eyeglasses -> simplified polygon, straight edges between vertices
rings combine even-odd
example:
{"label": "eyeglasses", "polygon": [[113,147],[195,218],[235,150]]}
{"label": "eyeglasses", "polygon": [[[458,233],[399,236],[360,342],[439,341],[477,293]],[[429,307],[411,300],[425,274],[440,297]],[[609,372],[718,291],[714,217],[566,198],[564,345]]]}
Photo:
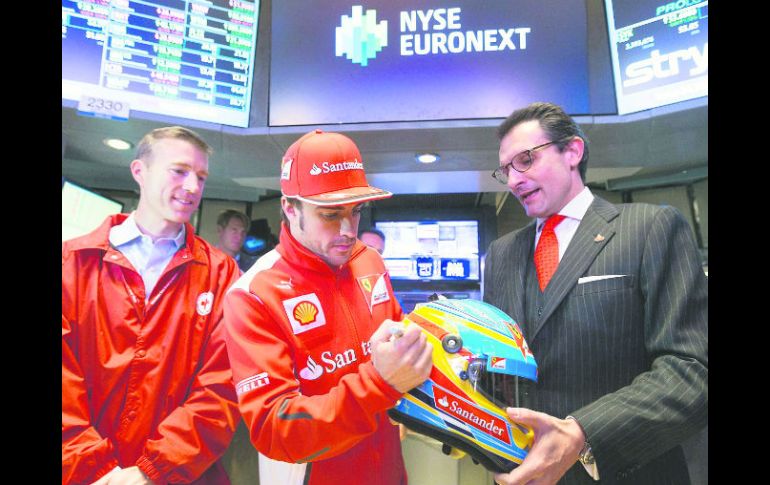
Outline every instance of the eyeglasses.
{"label": "eyeglasses", "polygon": [[570,140],[573,137],[568,137],[562,139],[548,142],[523,151],[514,156],[510,162],[497,168],[491,175],[495,179],[502,184],[508,184],[508,175],[511,167],[520,173],[524,173],[531,167],[533,162],[532,153],[537,150],[544,148],[553,144],[559,143]]}

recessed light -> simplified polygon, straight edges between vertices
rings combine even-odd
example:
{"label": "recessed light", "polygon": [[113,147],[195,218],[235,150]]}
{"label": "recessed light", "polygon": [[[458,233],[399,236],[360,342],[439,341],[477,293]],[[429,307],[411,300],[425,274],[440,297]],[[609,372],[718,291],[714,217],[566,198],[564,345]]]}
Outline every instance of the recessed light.
{"label": "recessed light", "polygon": [[430,153],[424,153],[420,154],[417,154],[415,158],[418,162],[426,164],[433,163],[439,160],[440,156],[436,154]]}
{"label": "recessed light", "polygon": [[105,139],[102,142],[106,145],[114,149],[119,150],[127,150],[133,147],[131,143],[121,139],[113,138]]}

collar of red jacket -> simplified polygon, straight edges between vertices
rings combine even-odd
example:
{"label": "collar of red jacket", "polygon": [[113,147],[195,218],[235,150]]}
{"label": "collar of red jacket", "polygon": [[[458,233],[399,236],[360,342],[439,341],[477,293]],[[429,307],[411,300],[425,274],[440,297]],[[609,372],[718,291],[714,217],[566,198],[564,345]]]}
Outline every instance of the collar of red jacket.
{"label": "collar of red jacket", "polygon": [[364,244],[357,240],[348,261],[340,267],[335,269],[331,267],[321,258],[298,242],[291,234],[289,229],[282,221],[279,239],[280,244],[276,248],[283,258],[293,263],[302,265],[304,269],[327,274],[337,274],[347,270],[352,260],[364,251],[366,247]]}
{"label": "collar of red jacket", "polygon": [[[109,243],[109,233],[112,227],[120,224],[128,218],[130,214],[116,214],[108,216],[100,226],[92,232],[68,242],[69,248],[74,251],[90,249],[96,249],[105,251],[109,251],[111,247]],[[206,263],[207,260],[203,246],[196,239],[193,226],[185,222],[185,244],[177,252],[187,251],[191,253],[192,259],[199,262]]]}

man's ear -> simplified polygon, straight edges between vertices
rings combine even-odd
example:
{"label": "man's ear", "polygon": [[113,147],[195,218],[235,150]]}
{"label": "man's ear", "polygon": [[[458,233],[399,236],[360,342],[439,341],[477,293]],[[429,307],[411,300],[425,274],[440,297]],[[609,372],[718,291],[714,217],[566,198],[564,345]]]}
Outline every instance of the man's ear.
{"label": "man's ear", "polygon": [[569,165],[576,170],[583,156],[585,146],[584,144],[584,140],[578,136],[574,136],[567,144],[565,147],[564,153],[568,154],[569,158],[568,157]]}
{"label": "man's ear", "polygon": [[130,171],[134,179],[140,187],[143,187],[143,184],[147,167],[143,161],[139,159],[134,159],[130,164]]}
{"label": "man's ear", "polygon": [[286,197],[281,197],[281,209],[289,219],[296,217],[297,212],[297,208],[291,203],[290,203]]}

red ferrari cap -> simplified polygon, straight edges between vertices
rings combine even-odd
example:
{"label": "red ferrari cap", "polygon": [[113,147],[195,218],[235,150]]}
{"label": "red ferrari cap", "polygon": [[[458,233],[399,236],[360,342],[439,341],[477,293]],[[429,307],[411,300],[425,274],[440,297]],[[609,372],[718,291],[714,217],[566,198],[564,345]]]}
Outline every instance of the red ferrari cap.
{"label": "red ferrari cap", "polygon": [[346,136],[339,133],[327,132],[318,129],[302,136],[289,147],[281,162],[281,191],[284,196],[293,197],[317,205],[338,205],[392,197],[392,192],[370,186],[366,179],[361,154],[354,142]]}

